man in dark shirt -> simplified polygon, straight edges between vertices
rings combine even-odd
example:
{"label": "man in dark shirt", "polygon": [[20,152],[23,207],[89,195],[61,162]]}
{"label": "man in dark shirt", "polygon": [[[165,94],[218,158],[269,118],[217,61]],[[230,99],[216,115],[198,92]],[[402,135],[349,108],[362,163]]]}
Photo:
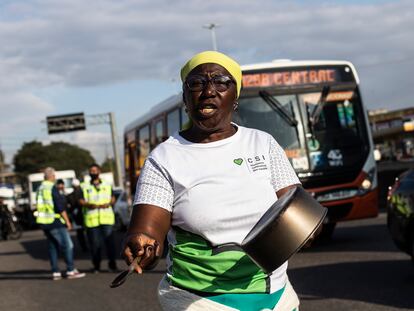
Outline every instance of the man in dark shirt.
{"label": "man in dark shirt", "polygon": [[85,234],[83,219],[82,207],[79,202],[81,198],[83,198],[82,190],[80,186],[80,183],[78,179],[73,179],[72,184],[73,188],[73,192],[67,195],[67,201],[69,208],[69,212],[73,221],[77,224],[76,229],[77,239],[81,248],[84,253],[88,251]]}
{"label": "man in dark shirt", "polygon": [[37,214],[36,221],[43,230],[48,242],[48,250],[50,262],[52,270],[52,276],[53,280],[60,280],[62,277],[58,267],[58,257],[59,251],[61,251],[67,266],[66,278],[70,279],[81,278],[86,275],[74,268],[73,255],[73,243],[67,230],[71,230],[72,226],[67,215],[64,195],[59,193],[58,188],[54,185],[55,177],[55,170],[52,168],[45,168],[45,179],[42,183],[37,193]]}

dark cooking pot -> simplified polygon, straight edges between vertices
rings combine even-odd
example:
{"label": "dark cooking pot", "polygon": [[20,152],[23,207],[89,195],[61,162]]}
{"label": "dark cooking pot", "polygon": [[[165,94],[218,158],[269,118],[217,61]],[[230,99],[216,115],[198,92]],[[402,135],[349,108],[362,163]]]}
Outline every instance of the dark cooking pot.
{"label": "dark cooking pot", "polygon": [[326,208],[322,206],[309,194],[301,187],[292,187],[271,206],[255,225],[242,242],[241,247],[257,265],[261,267],[265,272],[269,273],[275,270],[300,249],[310,238],[322,222],[327,212]]}

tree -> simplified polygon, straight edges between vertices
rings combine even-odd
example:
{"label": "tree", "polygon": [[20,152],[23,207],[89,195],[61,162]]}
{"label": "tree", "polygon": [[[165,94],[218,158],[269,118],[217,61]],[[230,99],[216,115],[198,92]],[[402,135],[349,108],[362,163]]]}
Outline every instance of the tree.
{"label": "tree", "polygon": [[107,157],[102,163],[101,166],[101,171],[104,172],[115,172],[115,160],[112,158]]}
{"label": "tree", "polygon": [[79,146],[63,142],[53,142],[48,145],[42,145],[42,143],[37,141],[31,141],[33,142],[24,143],[20,150],[15,155],[13,160],[15,172],[21,175],[25,175],[41,171],[43,169],[50,166],[58,170],[64,170],[71,169],[75,170],[77,176],[81,176],[82,172],[86,171],[91,164],[95,162],[95,160],[92,156],[89,151],[79,147]]}
{"label": "tree", "polygon": [[0,173],[2,172],[5,166],[5,158],[3,153],[1,149],[0,150]]}

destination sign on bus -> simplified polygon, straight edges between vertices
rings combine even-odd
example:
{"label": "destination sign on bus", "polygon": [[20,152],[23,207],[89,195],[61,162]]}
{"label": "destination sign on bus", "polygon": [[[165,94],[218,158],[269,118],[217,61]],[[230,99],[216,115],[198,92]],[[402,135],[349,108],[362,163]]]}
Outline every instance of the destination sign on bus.
{"label": "destination sign on bus", "polygon": [[248,73],[243,74],[243,87],[259,87],[282,86],[292,86],[312,84],[329,83],[339,82],[341,79],[337,69],[297,69],[293,70],[289,70],[274,72]]}

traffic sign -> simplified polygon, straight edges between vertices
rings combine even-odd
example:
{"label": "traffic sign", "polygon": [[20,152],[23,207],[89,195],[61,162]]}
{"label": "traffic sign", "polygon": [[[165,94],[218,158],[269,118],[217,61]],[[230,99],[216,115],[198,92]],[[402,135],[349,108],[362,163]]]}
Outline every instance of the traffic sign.
{"label": "traffic sign", "polygon": [[53,134],[67,132],[82,130],[86,130],[85,118],[84,113],[74,113],[72,114],[49,116],[47,118],[47,122],[48,134]]}

